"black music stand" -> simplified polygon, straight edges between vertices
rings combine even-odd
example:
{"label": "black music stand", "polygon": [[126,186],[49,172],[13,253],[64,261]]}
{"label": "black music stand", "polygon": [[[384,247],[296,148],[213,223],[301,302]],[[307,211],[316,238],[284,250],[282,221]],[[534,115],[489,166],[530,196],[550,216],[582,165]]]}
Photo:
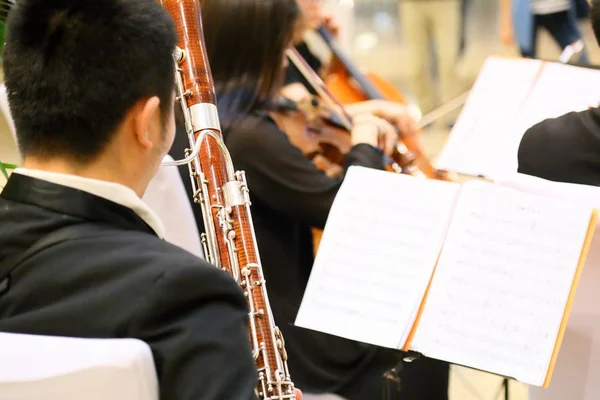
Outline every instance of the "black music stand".
{"label": "black music stand", "polygon": [[503,378],[502,385],[504,389],[504,398],[505,400],[509,400],[509,381],[507,377]]}
{"label": "black music stand", "polygon": [[394,389],[396,392],[400,392],[402,387],[402,383],[400,377],[398,376],[399,372],[403,369],[405,364],[411,363],[420,358],[422,354],[410,351],[404,355],[399,363],[388,371],[386,371],[382,377],[383,381],[383,400],[393,400],[392,395]]}

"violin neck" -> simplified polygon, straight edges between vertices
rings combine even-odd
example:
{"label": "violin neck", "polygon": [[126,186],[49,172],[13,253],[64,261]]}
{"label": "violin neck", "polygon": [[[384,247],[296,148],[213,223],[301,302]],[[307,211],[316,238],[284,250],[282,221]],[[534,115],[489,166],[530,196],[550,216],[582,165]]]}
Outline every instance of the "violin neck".
{"label": "violin neck", "polygon": [[328,30],[324,26],[320,26],[317,30],[318,34],[322,37],[334,55],[343,66],[351,77],[356,81],[365,95],[372,100],[381,100],[385,98],[380,92],[367,78],[353,62],[348,55],[344,52]]}

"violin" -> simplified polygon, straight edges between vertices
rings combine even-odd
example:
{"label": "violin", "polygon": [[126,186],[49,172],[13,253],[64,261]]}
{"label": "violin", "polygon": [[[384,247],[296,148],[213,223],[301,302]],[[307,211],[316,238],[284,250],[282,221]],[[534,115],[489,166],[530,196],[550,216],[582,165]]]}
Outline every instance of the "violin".
{"label": "violin", "polygon": [[[333,179],[342,176],[345,156],[353,146],[351,142],[351,128],[316,96],[309,96],[301,101],[297,102],[282,97],[268,106],[270,116],[281,130],[286,133],[291,143],[302,151],[305,156],[313,161],[316,166]],[[387,171],[420,176],[424,175],[415,164],[415,157],[402,143],[398,143],[390,157],[385,156]]]}
{"label": "violin", "polygon": [[[316,89],[320,96],[309,96],[302,100],[297,102],[284,98],[270,103],[266,106],[270,116],[280,129],[286,133],[291,143],[301,150],[306,157],[312,160],[316,167],[323,171],[332,178],[340,177],[343,172],[344,158],[353,146],[351,141],[352,119],[345,110],[342,104],[328,91],[323,82],[295,49],[291,49],[286,53],[290,59]],[[417,166],[415,162],[416,158],[400,140],[396,145],[391,156],[386,156],[386,171],[424,177],[425,175]],[[318,248],[323,231],[313,227],[313,246],[315,255]]]}
{"label": "violin", "polygon": [[[329,91],[343,104],[349,104],[369,100],[384,100],[407,104],[405,97],[395,86],[378,75],[370,72],[364,73],[357,67],[336,42],[331,34],[324,26],[317,28],[317,33],[322,37],[334,56],[332,72],[325,79],[325,84]],[[440,180],[453,181],[456,179],[450,173],[433,167],[423,151],[422,146],[417,135],[406,135],[401,133],[401,140],[407,148],[416,158],[415,162],[428,178]]]}
{"label": "violin", "polygon": [[321,170],[331,177],[336,178],[341,176],[343,171],[342,167],[344,156],[350,150],[351,146],[349,131],[340,121],[327,115],[317,97],[309,97],[298,103],[284,97],[269,105],[269,114],[280,129],[286,133],[291,143],[302,151],[304,155],[312,161]]}
{"label": "violin", "polygon": [[[283,115],[271,115],[276,124],[287,134],[291,142],[299,148],[312,159],[314,154],[319,154],[338,166],[343,166],[343,156],[349,152],[352,147],[351,139],[352,119],[338,99],[330,92],[315,71],[309,66],[295,48],[287,50],[287,55],[294,64],[307,79],[317,92],[319,96],[310,96],[299,102],[288,101],[280,104],[287,104],[288,120],[283,119]],[[400,140],[394,148],[391,157],[386,156],[386,169],[389,171],[419,176],[424,176],[415,163],[416,158]],[[290,126],[291,121],[295,121],[296,126]],[[289,111],[296,111],[290,115]],[[280,107],[279,111],[283,111]]]}

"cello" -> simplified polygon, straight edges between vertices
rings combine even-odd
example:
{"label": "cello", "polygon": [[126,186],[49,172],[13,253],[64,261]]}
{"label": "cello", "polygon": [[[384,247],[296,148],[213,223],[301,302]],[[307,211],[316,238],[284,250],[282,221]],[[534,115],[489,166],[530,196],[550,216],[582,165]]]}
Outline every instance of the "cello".
{"label": "cello", "polygon": [[[395,102],[406,105],[407,101],[403,95],[395,86],[376,74],[370,73],[364,73],[357,67],[336,42],[332,35],[324,26],[317,28],[317,32],[325,42],[333,54],[334,58],[331,72],[325,79],[325,85],[334,96],[343,104],[349,104],[369,100],[383,100]],[[401,135],[402,140],[406,146],[416,157],[416,163],[428,178],[442,180],[453,181],[457,179],[448,172],[434,168],[424,153],[418,135]]]}

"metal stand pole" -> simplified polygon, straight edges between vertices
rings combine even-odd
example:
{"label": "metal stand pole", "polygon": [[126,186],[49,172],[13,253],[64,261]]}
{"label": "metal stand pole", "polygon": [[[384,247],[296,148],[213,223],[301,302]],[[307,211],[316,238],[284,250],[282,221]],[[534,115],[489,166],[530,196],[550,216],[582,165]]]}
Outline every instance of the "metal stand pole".
{"label": "metal stand pole", "polygon": [[401,380],[398,374],[403,370],[405,363],[410,363],[416,360],[422,356],[418,353],[416,353],[409,351],[402,359],[398,364],[386,372],[382,375],[383,381],[383,400],[392,400],[395,398],[391,393],[401,393]]}
{"label": "metal stand pole", "polygon": [[508,378],[504,378],[502,383],[504,388],[504,398],[505,400],[509,400],[509,382]]}

